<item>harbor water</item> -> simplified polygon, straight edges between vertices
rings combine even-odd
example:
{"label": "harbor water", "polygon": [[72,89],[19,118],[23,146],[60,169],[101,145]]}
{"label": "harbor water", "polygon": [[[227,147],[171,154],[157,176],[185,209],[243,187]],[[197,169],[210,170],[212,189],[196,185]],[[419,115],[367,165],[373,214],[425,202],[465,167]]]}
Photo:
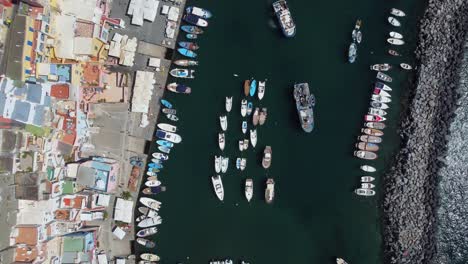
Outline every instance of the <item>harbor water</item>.
{"label": "harbor water", "polygon": [[[159,177],[168,190],[155,198],[163,203],[160,211],[163,221],[153,239],[156,243],[156,252],[162,259],[162,263],[207,263],[211,259],[232,258],[235,263],[245,260],[255,264],[280,263],[333,263],[338,255],[350,263],[373,264],[383,262],[379,201],[381,178],[398,149],[399,142],[396,131],[404,96],[408,89],[413,74],[400,70],[397,64],[404,61],[413,64],[413,51],[416,44],[417,19],[421,14],[424,1],[379,1],[371,0],[349,1],[288,1],[297,27],[297,35],[290,40],[283,37],[272,12],[271,1],[215,1],[201,0],[187,2],[208,9],[214,13],[209,26],[197,41],[201,48],[197,51],[200,64],[196,69],[195,80],[176,80],[193,88],[189,96],[166,93],[165,97],[176,107],[180,120],[176,124],[183,141],[174,147]],[[395,64],[389,74],[394,78],[392,98],[378,160],[366,162],[353,157],[353,151],[368,107],[376,72],[369,70],[369,64],[385,62]],[[238,140],[248,137],[241,132],[241,123],[240,102],[243,97],[243,80],[252,78],[262,80],[267,79],[265,99],[247,98],[256,107],[268,107],[268,116],[265,125],[257,127],[258,139],[257,146],[241,153],[238,148]],[[307,82],[316,98],[314,130],[309,135],[301,130],[292,94],[294,82]],[[386,50],[390,47],[386,41],[389,31],[393,30],[386,20],[391,6],[401,9],[408,15],[402,21],[403,26],[397,30],[404,35],[408,45],[397,49],[405,56],[398,58],[389,56]],[[369,198],[357,197],[352,191],[360,186],[360,177],[365,175],[358,167],[364,164],[375,166],[379,171],[371,176],[376,177],[377,196]],[[222,176],[225,193],[224,203],[215,197],[211,181],[214,171],[214,155],[222,155],[230,158],[229,171]],[[363,42],[359,45],[357,63],[347,64],[347,52],[351,39],[351,33],[357,18],[362,20]],[[229,113],[226,149],[222,152],[218,149],[219,116],[225,114],[225,96],[233,96],[233,110]],[[273,205],[266,205],[264,198],[265,180],[270,177],[275,179],[276,195]],[[263,150],[266,145],[272,146],[272,165],[267,171],[260,166]],[[254,180],[254,196],[249,204],[244,197],[244,184],[247,177]],[[235,169],[236,157],[247,157],[247,169],[242,172]],[[160,121],[167,121],[163,116]]]}

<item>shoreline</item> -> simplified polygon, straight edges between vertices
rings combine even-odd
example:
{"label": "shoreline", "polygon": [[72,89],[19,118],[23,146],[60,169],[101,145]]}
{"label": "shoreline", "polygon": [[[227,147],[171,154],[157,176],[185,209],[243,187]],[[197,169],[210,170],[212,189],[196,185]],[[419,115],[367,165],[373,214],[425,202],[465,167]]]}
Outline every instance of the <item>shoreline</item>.
{"label": "shoreline", "polygon": [[401,139],[401,149],[397,155],[391,169],[384,177],[383,217],[383,254],[385,263],[430,263],[434,258],[436,249],[434,238],[436,226],[437,186],[437,172],[444,165],[440,158],[446,154],[446,137],[449,132],[449,126],[453,118],[457,103],[458,96],[456,91],[459,80],[460,65],[463,59],[463,48],[466,38],[468,22],[468,2],[460,1],[448,1],[430,0],[419,24],[419,38],[416,53],[416,59],[420,62],[415,87],[409,94],[408,100],[409,104],[406,108],[400,122],[399,135]]}

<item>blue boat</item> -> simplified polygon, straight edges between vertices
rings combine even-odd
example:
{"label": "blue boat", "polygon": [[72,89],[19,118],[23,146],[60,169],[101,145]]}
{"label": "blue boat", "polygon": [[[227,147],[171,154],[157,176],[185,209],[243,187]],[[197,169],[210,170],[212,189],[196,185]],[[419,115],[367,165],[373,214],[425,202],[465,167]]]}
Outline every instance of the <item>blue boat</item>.
{"label": "blue boat", "polygon": [[154,163],[150,163],[147,165],[151,168],[155,168],[162,169],[163,167],[163,165],[162,164]]}
{"label": "blue boat", "polygon": [[248,102],[247,107],[247,115],[251,115],[252,113],[253,108],[253,104],[252,102]]}
{"label": "blue boat", "polygon": [[166,140],[157,140],[156,143],[161,146],[168,147],[166,148],[171,148],[175,145],[173,143]]}
{"label": "blue boat", "polygon": [[199,49],[199,47],[197,43],[193,42],[183,41],[179,41],[178,44],[180,47],[185,48],[191,50],[195,50]]}
{"label": "blue boat", "polygon": [[196,58],[197,56],[197,54],[191,50],[184,48],[180,48],[176,50],[182,55],[190,58]]}
{"label": "blue boat", "polygon": [[198,37],[198,35],[194,34],[187,34],[186,37],[188,39],[197,39]]}
{"label": "blue boat", "polygon": [[171,109],[172,108],[172,104],[168,101],[164,99],[161,99],[160,101],[162,105],[166,107],[167,108]]}
{"label": "blue boat", "polygon": [[162,152],[168,154],[170,153],[171,150],[172,149],[164,146],[159,146],[158,149]]}
{"label": "blue boat", "polygon": [[250,96],[254,96],[256,91],[257,85],[257,84],[256,80],[252,80],[254,81],[251,81],[250,88]]}
{"label": "blue boat", "polygon": [[151,172],[157,173],[161,171],[160,170],[159,168],[148,168],[148,171]]}
{"label": "blue boat", "polygon": [[212,13],[208,10],[201,8],[193,6],[190,6],[186,8],[186,13],[195,15],[203,18],[208,19],[212,17]]}
{"label": "blue boat", "polygon": [[181,30],[187,33],[196,34],[202,34],[203,32],[204,31],[200,28],[196,26],[190,25],[183,25],[182,27],[181,25]]}

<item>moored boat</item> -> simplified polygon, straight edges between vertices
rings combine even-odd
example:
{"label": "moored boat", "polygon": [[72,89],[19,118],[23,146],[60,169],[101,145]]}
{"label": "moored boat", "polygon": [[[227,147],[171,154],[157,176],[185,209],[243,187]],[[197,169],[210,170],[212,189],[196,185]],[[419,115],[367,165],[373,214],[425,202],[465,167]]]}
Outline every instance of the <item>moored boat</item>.
{"label": "moored boat", "polygon": [[371,100],[376,101],[383,103],[387,103],[391,102],[391,99],[388,97],[373,94],[371,97]]}
{"label": "moored boat", "polygon": [[259,119],[259,125],[263,125],[265,123],[267,116],[267,108],[262,108],[261,112],[260,110]]}
{"label": "moored boat", "polygon": [[362,168],[360,169],[366,172],[375,172],[376,170],[375,168],[369,165],[363,165],[359,168]]}
{"label": "moored boat", "polygon": [[293,20],[288,6],[286,1],[284,0],[280,0],[273,3],[273,8],[278,20],[283,33],[286,37],[294,37],[296,33],[296,26]]}
{"label": "moored boat", "polygon": [[387,42],[393,45],[402,45],[406,43],[403,40],[395,38],[389,38],[388,37]]}
{"label": "moored boat", "polygon": [[377,154],[374,153],[369,151],[365,151],[359,150],[354,152],[354,156],[358,157],[359,158],[369,160],[373,160],[377,158]]}
{"label": "moored boat", "polygon": [[371,128],[380,129],[380,130],[385,128],[385,124],[384,123],[372,122],[367,122],[366,121],[365,126]]}
{"label": "moored boat", "polygon": [[244,150],[244,147],[243,140],[239,140],[238,146],[239,144],[239,150],[242,151]]}
{"label": "moored boat", "polygon": [[[163,160],[155,158],[153,158],[151,159],[152,163],[157,163],[162,164],[162,162]],[[153,176],[152,174],[151,176]]]}
{"label": "moored boat", "polygon": [[392,78],[388,75],[379,71],[380,72],[377,72],[376,78],[383,81],[388,82],[392,82]]}
{"label": "moored boat", "polygon": [[411,70],[412,68],[412,66],[406,63],[400,63],[400,67],[403,69],[407,70]]}
{"label": "moored boat", "polygon": [[388,52],[390,55],[395,56],[401,56],[400,53],[397,52],[397,51],[390,49],[389,48]]}
{"label": "moored boat", "polygon": [[162,203],[154,199],[147,197],[141,197],[139,200],[141,204],[142,204],[151,209],[158,211]]}
{"label": "moored boat", "polygon": [[247,131],[248,126],[247,121],[242,121],[242,122],[241,128],[243,133],[244,135]]}
{"label": "moored boat", "polygon": [[362,26],[362,22],[359,18],[356,22],[355,26],[352,32],[352,40],[357,43],[360,44],[362,40],[362,32],[360,30],[361,24]]}
{"label": "moored boat", "polygon": [[140,206],[142,207],[138,207],[138,210],[139,212],[147,217],[154,217],[158,215],[158,211],[151,209],[145,206]]}
{"label": "moored boat", "polygon": [[160,260],[160,257],[154,254],[148,253],[142,253],[144,254],[140,254],[140,258],[147,261],[154,261],[156,262]]}
{"label": "moored boat", "polygon": [[255,147],[257,143],[257,133],[256,129],[252,129],[254,130],[250,130],[250,140],[253,147],[255,148]]}
{"label": "moored boat", "polygon": [[375,185],[371,183],[361,183],[361,188],[366,189],[370,189],[375,188]]}
{"label": "moored boat", "polygon": [[208,26],[208,22],[204,19],[198,16],[190,14],[187,14],[183,16],[183,20],[188,23],[197,26],[202,27],[206,27]]}
{"label": "moored boat", "polygon": [[250,92],[250,85],[251,81],[249,80],[245,80],[244,83],[244,92],[245,96],[248,96]]}
{"label": "moored boat", "polygon": [[368,135],[375,136],[382,136],[385,134],[380,130],[372,128],[364,128],[360,130],[362,131],[360,132],[362,132]]}
{"label": "moored boat", "polygon": [[265,197],[265,202],[269,204],[273,202],[275,194],[275,189],[274,191],[275,186],[275,182],[274,182],[273,178],[268,178],[266,182]]}
{"label": "moored boat", "polygon": [[181,30],[187,33],[194,34],[202,34],[203,32],[204,31],[200,28],[196,26],[188,25],[183,25],[182,27],[181,25]]}
{"label": "moored boat", "polygon": [[215,169],[216,173],[220,173],[221,171],[221,167],[222,157],[220,156],[215,156]]}
{"label": "moored boat", "polygon": [[258,87],[258,91],[257,96],[258,94],[258,99],[261,100],[263,99],[265,93],[266,85],[265,86],[266,81],[259,81]]}
{"label": "moored boat", "polygon": [[254,126],[257,126],[259,122],[259,110],[261,110],[257,107],[254,112],[252,119],[252,122]]}
{"label": "moored boat", "polygon": [[378,115],[373,115],[367,114],[369,115],[365,115],[365,121],[368,122],[382,122],[386,120],[387,119]]}
{"label": "moored boat", "polygon": [[166,146],[164,147],[172,148],[174,145],[175,144],[166,140],[157,140],[156,143],[161,146]]}
{"label": "moored boat", "polygon": [[179,135],[171,132],[167,132],[158,129],[156,132],[156,137],[166,140],[173,143],[179,143],[182,141],[182,137]]}
{"label": "moored boat", "polygon": [[253,196],[253,180],[249,178],[247,178],[245,184],[245,197],[249,203]]}
{"label": "moored boat", "polygon": [[227,112],[230,112],[232,109],[232,101],[233,97],[232,96],[230,97],[226,97],[225,108]]}
{"label": "moored boat", "polygon": [[157,217],[148,217],[144,219],[138,223],[138,227],[150,227],[158,225],[162,223],[162,218],[159,216],[155,216]]}
{"label": "moored boat", "polygon": [[252,80],[250,84],[249,93],[250,96],[254,96],[256,91],[257,86],[257,82],[256,80]]}
{"label": "moored boat", "polygon": [[357,195],[364,196],[373,196],[375,195],[375,191],[371,189],[367,189],[359,188],[360,189],[356,189],[355,192]]}
{"label": "moored boat", "polygon": [[175,114],[166,114],[166,116],[169,120],[177,122],[179,119]]}
{"label": "moored boat", "polygon": [[158,150],[159,150],[164,153],[169,154],[171,150],[170,148],[163,146],[158,146]]}
{"label": "moored boat", "polygon": [[175,60],[174,63],[176,65],[185,67],[192,66],[198,66],[198,61],[192,60],[180,59],[182,60]]}
{"label": "moored boat", "polygon": [[166,187],[162,186],[157,186],[153,187],[148,187],[143,189],[142,192],[144,194],[148,195],[157,194],[161,192],[164,192],[166,189]]}
{"label": "moored boat", "polygon": [[153,248],[157,245],[152,241],[144,238],[137,238],[136,240],[138,244],[139,244],[145,247],[149,248]]}
{"label": "moored boat", "polygon": [[241,165],[242,158],[241,160],[241,158],[237,158],[236,161],[236,168],[239,169],[240,169]]}
{"label": "moored boat", "polygon": [[344,259],[340,258],[336,258],[336,264],[348,264]]}
{"label": "moored boat", "polygon": [[401,26],[401,23],[395,18],[391,16],[389,16],[388,19],[388,21],[392,26],[399,27]]}
{"label": "moored boat", "polygon": [[252,113],[253,109],[253,104],[252,102],[248,102],[247,107],[247,114],[249,117]]}
{"label": "moored boat", "polygon": [[221,116],[219,117],[221,129],[224,131],[228,130],[227,129],[228,124],[227,121],[227,116],[225,115],[223,116]]}
{"label": "moored boat", "polygon": [[382,63],[384,64],[375,64],[370,66],[371,71],[372,70],[379,71],[387,71],[391,69],[392,68],[390,64],[386,63]]}
{"label": "moored boat", "polygon": [[373,108],[382,109],[387,109],[390,107],[387,104],[375,101],[371,101],[370,104]]}
{"label": "moored boat", "polygon": [[389,32],[389,36],[392,38],[399,39],[403,39],[403,35],[397,32],[393,31],[391,32]]}
{"label": "moored boat", "polygon": [[182,41],[178,42],[178,45],[183,48],[190,50],[195,50],[199,49],[199,48],[198,44],[194,42],[193,42]]}
{"label": "moored boat", "polygon": [[228,169],[229,162],[229,158],[227,157],[222,157],[221,166],[221,171],[222,173],[226,173]]}
{"label": "moored boat", "polygon": [[223,151],[225,147],[225,134],[223,133],[219,133],[218,136],[218,142],[220,150]]}
{"label": "moored boat", "polygon": [[241,102],[241,116],[244,117],[246,116],[247,112],[247,100],[243,99]]}
{"label": "moored boat", "polygon": [[264,152],[264,154],[262,160],[262,166],[266,169],[268,169],[270,167],[272,159],[272,150],[270,146],[266,146]]}
{"label": "moored boat", "polygon": [[240,170],[243,171],[246,167],[247,160],[245,158],[241,158],[240,163]]}
{"label": "moored boat", "polygon": [[315,99],[314,95],[310,93],[309,87],[308,83],[300,83],[294,85],[294,90],[293,94],[296,102],[296,108],[298,112],[300,122],[303,130],[308,133],[312,131],[314,127],[313,107],[315,104]]}
{"label": "moored boat", "polygon": [[357,44],[353,42],[352,42],[349,47],[348,52],[348,60],[350,63],[354,63],[357,57]]}
{"label": "moored boat", "polygon": [[177,131],[177,127],[173,125],[165,123],[159,123],[158,122],[157,127],[168,132],[175,132]]}
{"label": "moored boat", "polygon": [[374,88],[382,89],[386,91],[392,91],[392,88],[385,84],[381,82],[376,82]]}
{"label": "moored boat", "polygon": [[373,115],[377,115],[382,117],[388,114],[387,113],[387,112],[381,109],[375,108],[371,108],[373,107],[369,108],[368,114]]}
{"label": "moored boat", "polygon": [[205,19],[208,19],[212,17],[212,13],[208,10],[203,8],[201,8],[194,6],[190,6],[185,9],[186,11],[186,13],[195,15]]}
{"label": "moored boat", "polygon": [[146,228],[141,230],[136,233],[137,237],[146,237],[156,234],[158,230],[157,227],[149,227],[151,228]]}
{"label": "moored boat", "polygon": [[189,49],[183,48],[178,48],[177,51],[182,55],[186,57],[192,58],[196,58],[197,57],[197,53],[196,53]]}
{"label": "moored boat", "polygon": [[189,94],[191,93],[191,88],[187,86],[182,84],[172,83],[167,85],[167,89],[172,92],[176,93]]}
{"label": "moored boat", "polygon": [[186,34],[186,38],[189,39],[197,39],[198,37],[198,35],[196,34]]}
{"label": "moored boat", "polygon": [[210,177],[212,178],[212,182],[214,190],[216,195],[220,201],[223,201],[224,197],[224,190],[222,180],[220,175]]}
{"label": "moored boat", "polygon": [[374,152],[379,150],[379,146],[377,144],[364,142],[358,142],[360,143],[356,143],[356,146],[359,150],[370,151]]}
{"label": "moored boat", "polygon": [[375,178],[370,176],[362,176],[361,178],[361,182],[371,182],[375,180]]}
{"label": "moored boat", "polygon": [[161,111],[165,114],[176,114],[177,112],[177,110],[176,109],[168,108],[162,108],[162,109]]}
{"label": "moored boat", "polygon": [[169,109],[173,107],[171,103],[168,101],[164,99],[161,99],[160,101],[162,105]]}
{"label": "moored boat", "polygon": [[390,11],[391,14],[399,17],[404,17],[406,14],[402,11],[398,9],[394,8],[393,7]]}
{"label": "moored boat", "polygon": [[362,135],[358,137],[359,140],[363,142],[377,143],[381,143],[382,142],[382,138],[368,135]]}
{"label": "moored boat", "polygon": [[244,139],[243,143],[244,141],[244,150],[247,150],[249,145],[249,140],[248,139]]}
{"label": "moored boat", "polygon": [[195,70],[189,69],[183,69],[175,68],[170,71],[171,76],[178,78],[194,78],[193,72],[194,74]]}

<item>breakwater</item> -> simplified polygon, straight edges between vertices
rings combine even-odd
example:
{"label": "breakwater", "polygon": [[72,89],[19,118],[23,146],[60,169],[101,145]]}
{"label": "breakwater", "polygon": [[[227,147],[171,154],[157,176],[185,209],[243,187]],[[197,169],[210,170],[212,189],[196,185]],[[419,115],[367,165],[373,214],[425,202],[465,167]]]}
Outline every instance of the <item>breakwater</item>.
{"label": "breakwater", "polygon": [[434,239],[434,234],[436,230],[436,219],[438,170],[445,165],[442,158],[447,152],[447,137],[457,104],[458,95],[456,89],[458,85],[460,68],[466,34],[468,17],[468,2],[463,0],[430,0],[423,18],[420,23],[420,32],[416,54],[419,64],[417,81],[414,88],[409,95],[409,103],[400,124],[400,134],[402,147],[396,158],[395,164],[385,176],[384,185],[383,215],[384,251],[385,261],[391,263],[430,263],[435,258],[436,246]]}

